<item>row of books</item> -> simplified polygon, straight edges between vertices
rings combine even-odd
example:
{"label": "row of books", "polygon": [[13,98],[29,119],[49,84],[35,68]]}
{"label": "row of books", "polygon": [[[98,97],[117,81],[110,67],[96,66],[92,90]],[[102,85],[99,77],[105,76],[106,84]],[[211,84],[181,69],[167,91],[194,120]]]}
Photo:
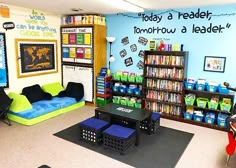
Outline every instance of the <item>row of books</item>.
{"label": "row of books", "polygon": [[180,56],[173,56],[157,55],[148,55],[146,59],[145,60],[145,64],[149,64],[162,65],[173,65],[184,66],[184,57]]}
{"label": "row of books", "polygon": [[167,68],[161,68],[151,67],[147,66],[146,76],[152,77],[167,78],[183,79],[184,77],[184,73],[183,69],[171,68],[173,69]]}
{"label": "row of books", "polygon": [[183,88],[183,82],[172,81],[168,80],[154,79],[147,79],[146,84],[148,88],[161,89],[163,89],[171,91],[176,91],[181,92]]}
{"label": "row of books", "polygon": [[152,111],[159,112],[163,113],[162,112],[171,114],[176,115],[181,115],[181,107],[170,105],[162,104],[155,102],[147,102],[146,100],[145,105],[145,109],[151,110]]}
{"label": "row of books", "polygon": [[153,99],[159,101],[169,102],[174,103],[182,103],[182,98],[183,98],[182,94],[172,93],[167,92],[159,91],[148,90],[147,93],[146,98],[149,99]]}
{"label": "row of books", "polygon": [[72,25],[89,24],[93,24],[106,25],[106,21],[105,17],[104,17],[97,15],[72,15],[68,16],[63,16],[62,19],[62,25]]}

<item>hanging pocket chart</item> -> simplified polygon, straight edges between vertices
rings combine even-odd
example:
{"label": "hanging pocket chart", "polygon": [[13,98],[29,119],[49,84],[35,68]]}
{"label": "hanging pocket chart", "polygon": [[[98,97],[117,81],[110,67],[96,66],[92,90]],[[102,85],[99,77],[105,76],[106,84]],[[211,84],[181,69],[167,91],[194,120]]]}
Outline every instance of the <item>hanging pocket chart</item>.
{"label": "hanging pocket chart", "polygon": [[68,82],[73,82],[82,83],[84,87],[84,97],[85,101],[92,102],[93,102],[93,95],[94,91],[93,86],[93,68],[89,67],[73,66],[67,65],[63,65],[63,85],[65,89],[66,87]]}

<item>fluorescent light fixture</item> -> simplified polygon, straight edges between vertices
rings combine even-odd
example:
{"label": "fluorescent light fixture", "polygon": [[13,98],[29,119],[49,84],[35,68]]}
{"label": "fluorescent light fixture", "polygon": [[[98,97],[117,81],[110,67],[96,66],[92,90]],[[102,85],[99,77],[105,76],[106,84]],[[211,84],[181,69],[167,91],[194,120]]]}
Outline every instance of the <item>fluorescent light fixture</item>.
{"label": "fluorescent light fixture", "polygon": [[134,13],[138,12],[136,13],[140,12],[144,12],[144,9],[136,5],[125,0],[106,0],[106,3],[111,5],[117,8],[123,9],[129,12],[136,12]]}

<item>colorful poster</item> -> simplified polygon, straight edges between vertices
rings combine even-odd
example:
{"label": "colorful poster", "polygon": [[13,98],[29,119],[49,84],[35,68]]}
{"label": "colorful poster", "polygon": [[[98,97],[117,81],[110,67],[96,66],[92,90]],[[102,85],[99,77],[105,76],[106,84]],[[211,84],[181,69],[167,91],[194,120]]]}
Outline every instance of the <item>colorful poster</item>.
{"label": "colorful poster", "polygon": [[68,44],[69,42],[69,35],[67,34],[62,34],[62,43],[64,44]]}
{"label": "colorful poster", "polygon": [[82,33],[78,33],[77,35],[76,42],[78,45],[83,45],[84,43],[84,35]]}
{"label": "colorful poster", "polygon": [[84,58],[89,59],[91,59],[92,51],[92,49],[90,48],[85,48],[84,51],[85,55],[84,53]]}
{"label": "colorful poster", "polygon": [[75,58],[76,56],[76,48],[75,47],[71,47],[70,49],[70,53],[69,51],[70,58]]}
{"label": "colorful poster", "polygon": [[76,34],[75,33],[71,33],[70,35],[69,33],[69,43],[72,44],[76,44]]}
{"label": "colorful poster", "polygon": [[63,52],[63,57],[65,58],[69,58],[69,48],[68,47],[64,47],[62,48]]}
{"label": "colorful poster", "polygon": [[84,49],[82,47],[78,47],[76,51],[77,58],[84,58]]}
{"label": "colorful poster", "polygon": [[87,45],[91,45],[91,34],[89,33],[85,33],[84,36],[84,44]]}

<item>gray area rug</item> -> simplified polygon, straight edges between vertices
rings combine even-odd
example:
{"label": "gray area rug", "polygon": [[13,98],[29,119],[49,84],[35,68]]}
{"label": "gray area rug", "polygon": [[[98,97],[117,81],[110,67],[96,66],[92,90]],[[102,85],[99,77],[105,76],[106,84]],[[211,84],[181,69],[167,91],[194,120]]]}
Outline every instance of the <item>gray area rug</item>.
{"label": "gray area rug", "polygon": [[79,133],[78,124],[72,126],[54,134],[54,135],[63,139],[79,145],[112,158],[134,167],[139,168],[174,168],[181,156],[191,140],[194,134],[164,127],[159,127],[157,134],[148,135],[143,131],[140,138],[140,142],[139,146],[135,146],[129,151],[124,155],[120,155],[119,153],[108,150],[104,150],[102,145],[92,145],[80,140],[79,139]]}

